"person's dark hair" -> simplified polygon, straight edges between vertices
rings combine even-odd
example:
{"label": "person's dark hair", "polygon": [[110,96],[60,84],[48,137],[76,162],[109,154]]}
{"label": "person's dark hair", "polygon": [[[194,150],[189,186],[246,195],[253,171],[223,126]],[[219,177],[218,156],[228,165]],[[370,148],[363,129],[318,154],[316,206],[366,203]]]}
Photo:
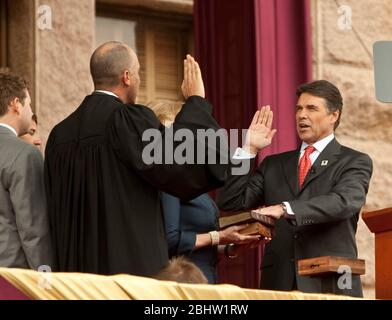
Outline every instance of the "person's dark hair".
{"label": "person's dark hair", "polygon": [[90,61],[90,70],[95,89],[110,88],[116,86],[120,83],[120,79],[123,72],[131,67],[132,61],[128,47],[121,42],[111,41],[103,44],[96,49],[92,55]]}
{"label": "person's dark hair", "polygon": [[20,101],[23,105],[27,96],[27,92],[28,88],[27,83],[23,78],[11,72],[7,69],[0,69],[0,116],[4,116],[7,112],[9,103],[15,98],[19,98]]}
{"label": "person's dark hair", "polygon": [[207,284],[208,281],[200,269],[193,263],[184,257],[177,257],[171,259],[166,267],[165,267],[157,274],[152,277],[159,280],[174,281],[182,283],[199,284]]}
{"label": "person's dark hair", "polygon": [[307,93],[317,97],[324,98],[326,102],[326,105],[330,113],[335,112],[333,111],[339,110],[339,115],[334,127],[335,130],[339,125],[343,107],[343,100],[341,94],[339,90],[336,86],[329,82],[325,80],[319,80],[300,85],[297,90],[296,94],[298,98],[304,93]]}
{"label": "person's dark hair", "polygon": [[33,114],[32,119],[38,126],[38,119],[36,114]]}

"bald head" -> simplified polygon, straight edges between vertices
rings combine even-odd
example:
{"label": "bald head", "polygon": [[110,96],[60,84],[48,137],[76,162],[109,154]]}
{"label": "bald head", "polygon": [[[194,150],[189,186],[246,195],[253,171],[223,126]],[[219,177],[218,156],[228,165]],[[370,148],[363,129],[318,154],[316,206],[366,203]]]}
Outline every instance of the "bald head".
{"label": "bald head", "polygon": [[136,55],[130,47],[120,42],[115,41],[111,41],[103,44],[96,49],[93,54],[90,61],[90,70],[94,84],[95,89],[107,90],[122,86],[127,87],[133,87],[136,85],[137,88],[129,88],[129,90],[133,89],[137,92],[140,80],[138,75],[139,63]]}

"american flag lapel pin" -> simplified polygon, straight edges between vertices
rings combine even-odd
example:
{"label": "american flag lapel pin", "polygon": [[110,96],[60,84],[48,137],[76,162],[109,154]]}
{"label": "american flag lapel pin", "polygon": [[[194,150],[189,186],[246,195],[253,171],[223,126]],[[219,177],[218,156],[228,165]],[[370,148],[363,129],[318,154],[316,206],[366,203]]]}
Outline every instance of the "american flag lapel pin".
{"label": "american flag lapel pin", "polygon": [[324,160],[321,162],[321,166],[327,166],[328,162],[328,160]]}

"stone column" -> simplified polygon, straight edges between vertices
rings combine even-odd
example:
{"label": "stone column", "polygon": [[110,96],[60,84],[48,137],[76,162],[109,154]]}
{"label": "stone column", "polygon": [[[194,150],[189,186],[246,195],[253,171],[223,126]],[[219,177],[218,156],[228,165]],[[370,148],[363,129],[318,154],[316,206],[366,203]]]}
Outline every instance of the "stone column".
{"label": "stone column", "polygon": [[[375,97],[375,89],[373,71],[372,45],[375,41],[389,39],[392,31],[392,3],[388,0],[375,0],[370,2],[366,0],[312,0],[313,40],[314,53],[313,58],[315,79],[326,79],[338,86],[342,93],[344,100],[344,104],[341,123],[336,133],[338,140],[344,145],[369,154],[373,160],[374,170],[365,210],[374,210],[392,206],[389,186],[392,182],[392,126],[392,108],[388,105],[378,102]],[[366,275],[362,277],[365,297],[374,298],[374,240],[372,235],[360,218],[357,239],[360,258],[366,259]]]}
{"label": "stone column", "polygon": [[35,76],[35,18],[34,14],[35,10],[35,5],[34,1],[28,0],[22,0],[18,1],[7,1],[7,23],[7,50],[6,54],[7,58],[7,65],[11,71],[23,76],[29,82],[29,90],[33,104],[33,108],[35,108],[36,97],[35,93],[36,89]]}
{"label": "stone column", "polygon": [[45,142],[52,128],[75,110],[87,94],[91,93],[93,86],[89,71],[89,60],[94,48],[95,22],[95,0],[69,0],[65,1],[57,0],[35,0],[36,4],[36,57],[35,61],[36,71],[36,108],[39,120],[39,131]]}

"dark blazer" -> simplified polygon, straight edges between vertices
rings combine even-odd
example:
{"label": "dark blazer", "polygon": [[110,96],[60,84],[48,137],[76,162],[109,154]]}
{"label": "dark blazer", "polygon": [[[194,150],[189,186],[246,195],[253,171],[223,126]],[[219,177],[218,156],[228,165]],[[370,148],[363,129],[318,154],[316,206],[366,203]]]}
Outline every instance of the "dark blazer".
{"label": "dark blazer", "polygon": [[178,198],[163,192],[161,196],[162,207],[163,211],[170,257],[183,255],[187,257],[200,268],[210,283],[216,283],[217,246],[208,246],[194,250],[197,234],[206,233],[218,229],[218,220],[219,212],[214,202],[207,194],[203,194],[189,201],[182,201]]}
{"label": "dark blazer", "polygon": [[[341,145],[334,139],[326,147],[316,160],[304,182],[301,190],[298,185],[298,174],[299,150],[292,151],[266,157],[254,173],[241,176],[231,176],[218,196],[217,203],[220,208],[227,211],[246,209],[264,205],[269,206],[288,201],[295,215],[295,220],[278,219],[276,227],[276,237],[267,245],[262,266],[262,287],[266,289],[281,290],[290,290],[295,288],[295,280],[299,290],[306,292],[326,292],[328,287],[333,287],[332,292],[356,296],[362,296],[361,282],[359,276],[354,276],[352,280],[352,290],[339,290],[336,286],[337,277],[331,277],[323,281],[319,278],[300,277],[297,272],[297,260],[328,255],[357,258],[357,248],[355,238],[359,213],[365,201],[372,172],[372,162],[369,156]],[[323,160],[328,160],[328,165],[321,165]]]}

